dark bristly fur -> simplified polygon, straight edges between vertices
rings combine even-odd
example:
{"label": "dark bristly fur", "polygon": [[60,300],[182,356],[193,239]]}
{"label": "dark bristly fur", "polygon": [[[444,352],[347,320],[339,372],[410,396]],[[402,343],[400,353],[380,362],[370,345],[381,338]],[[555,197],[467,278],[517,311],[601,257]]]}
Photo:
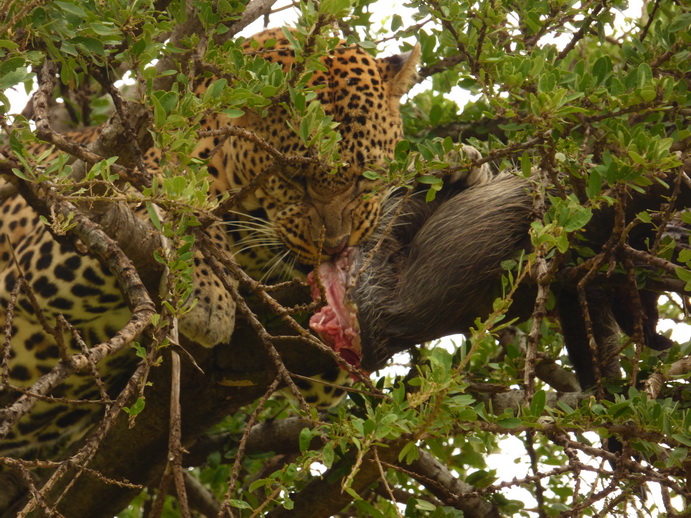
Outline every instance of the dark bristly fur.
{"label": "dark bristly fur", "polygon": [[[381,246],[375,250],[371,263],[360,275],[352,295],[358,307],[363,347],[363,368],[370,370],[378,369],[394,353],[433,339],[455,333],[467,332],[476,317],[488,314],[496,297],[500,295],[501,263],[529,245],[528,230],[531,219],[532,201],[526,180],[507,175],[489,183],[469,188],[454,196],[427,204],[419,194],[406,199],[392,232],[386,233],[387,221],[397,212],[392,208],[379,226],[383,234]],[[378,240],[373,238],[368,246],[371,251]],[[364,249],[362,254],[365,261],[369,250]]]}
{"label": "dark bristly fur", "polygon": [[[379,226],[379,235],[363,246],[353,272],[364,265],[350,294],[358,309],[363,354],[362,367],[368,370],[377,370],[395,353],[425,342],[455,333],[466,333],[477,317],[484,318],[491,312],[494,300],[501,295],[501,262],[515,257],[519,251],[530,248],[528,232],[532,216],[533,202],[528,181],[506,174],[486,183],[459,190],[453,186],[436,201],[427,204],[419,193],[405,199],[393,199]],[[575,285],[553,285],[561,327],[569,356],[583,389],[596,384],[597,370],[604,377],[620,377],[619,363],[615,353],[619,345],[621,332],[630,335],[634,332],[633,291],[626,286],[591,284],[585,289],[598,358],[593,358]],[[642,322],[645,344],[660,351],[669,347],[672,341],[656,332],[658,293],[642,290],[638,294],[643,313]],[[600,249],[612,227],[612,211],[607,208],[593,216],[594,226],[587,226],[588,242],[595,251]],[[534,302],[535,288],[528,284],[515,293],[510,316],[524,319],[530,316]],[[638,236],[632,235],[632,243],[643,249],[650,230],[642,226]],[[646,198],[633,198],[627,209],[643,211]],[[405,205],[397,211],[399,202]]]}

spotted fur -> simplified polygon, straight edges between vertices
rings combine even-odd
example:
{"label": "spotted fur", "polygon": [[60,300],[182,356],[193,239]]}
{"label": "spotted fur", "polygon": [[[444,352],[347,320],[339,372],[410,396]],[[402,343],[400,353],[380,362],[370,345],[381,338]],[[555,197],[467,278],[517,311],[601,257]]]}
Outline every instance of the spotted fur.
{"label": "spotted fur", "polygon": [[[327,71],[314,74],[308,84],[324,86],[317,93],[325,112],[338,122],[341,135],[340,160],[344,165],[334,174],[308,168],[279,170],[242,201],[234,213],[228,215],[226,225],[208,229],[212,239],[235,255],[236,260],[253,276],[261,277],[283,247],[301,262],[309,266],[347,246],[354,246],[369,236],[378,221],[380,199],[376,196],[364,197],[373,187],[362,175],[363,171],[383,165],[402,135],[398,102],[412,80],[418,52],[376,60],[360,48],[344,46],[323,59]],[[0,203],[0,325],[4,325],[11,295],[21,271],[29,283],[48,322],[53,325],[60,314],[79,329],[87,345],[97,344],[112,336],[131,316],[111,274],[98,260],[75,249],[66,241],[56,238],[21,197],[15,196]],[[40,402],[0,446],[3,455],[42,456],[63,441],[75,441],[87,428],[97,404],[69,404],[58,402]],[[13,313],[11,345],[6,368],[10,385],[25,388],[53,368],[60,355],[54,339],[41,329],[36,308],[21,294]],[[235,309],[233,300],[207,266],[197,257],[194,275],[194,309],[181,319],[180,328],[187,337],[207,347],[229,342],[234,327]],[[193,155],[206,161],[212,180],[211,196],[239,190],[273,163],[271,156],[248,141],[233,136],[222,142],[216,137],[201,139]],[[295,156],[306,153],[298,138],[286,124],[286,111],[276,108],[264,118],[253,112],[232,120],[220,115],[202,120],[203,129],[220,129],[231,122],[252,131],[282,153]],[[295,61],[289,43],[280,30],[262,32],[245,45],[246,50],[289,69]],[[128,350],[100,365],[100,375],[111,395],[117,394],[130,373],[133,355]],[[51,392],[52,396],[96,401],[102,397],[91,373],[79,373]],[[248,237],[248,222],[255,221],[276,236],[274,247],[244,249],[242,240]],[[86,143],[98,136],[98,128],[71,135],[73,139]],[[148,168],[156,172],[160,154],[153,148],[145,154]],[[3,406],[15,400],[18,390],[6,389],[0,393],[0,402]],[[82,350],[78,340],[66,333],[65,342],[71,353]],[[263,46],[270,38],[276,42],[270,49]],[[289,263],[280,269],[295,274]]]}

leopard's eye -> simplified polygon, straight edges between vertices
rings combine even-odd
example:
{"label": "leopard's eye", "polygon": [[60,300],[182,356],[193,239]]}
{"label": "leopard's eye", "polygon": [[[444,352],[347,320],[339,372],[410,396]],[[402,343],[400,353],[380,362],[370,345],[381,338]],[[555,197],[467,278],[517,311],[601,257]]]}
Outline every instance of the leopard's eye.
{"label": "leopard's eye", "polygon": [[305,189],[307,184],[307,177],[300,171],[296,169],[288,169],[284,170],[281,170],[278,174],[282,179],[297,188]]}

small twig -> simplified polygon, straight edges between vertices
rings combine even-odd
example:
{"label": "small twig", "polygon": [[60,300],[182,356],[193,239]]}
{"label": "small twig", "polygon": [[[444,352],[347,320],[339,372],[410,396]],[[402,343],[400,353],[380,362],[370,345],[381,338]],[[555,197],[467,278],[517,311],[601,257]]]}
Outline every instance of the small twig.
{"label": "small twig", "polygon": [[387,493],[390,500],[393,504],[393,506],[396,511],[398,517],[403,518],[403,517],[398,508],[397,501],[387,480],[378,453],[378,449],[375,445],[372,449],[374,461],[379,471],[380,475],[380,479]]}
{"label": "small twig", "polygon": [[182,428],[180,398],[180,375],[181,371],[180,358],[177,352],[171,350],[171,371],[170,418],[169,441],[169,463],[176,489],[178,502],[180,506],[181,515],[185,518],[191,517],[182,469],[182,458],[184,450],[181,443]]}
{"label": "small twig", "polygon": [[[70,465],[74,465],[79,471],[70,481],[70,485],[74,483],[82,472],[80,469],[80,464],[86,464],[93,456],[96,452],[101,442],[114,423],[122,408],[129,399],[139,381],[139,377],[144,374],[146,362],[141,362],[123,390],[118,396],[115,402],[100,422],[98,427],[90,434],[84,445],[71,459],[72,463],[65,463],[61,465],[43,486],[40,492],[42,496],[48,493],[62,477],[66,475]],[[22,518],[28,515],[34,508],[37,502],[36,498],[32,498],[19,514],[17,518]]]}
{"label": "small twig", "polygon": [[55,509],[50,507],[41,493],[37,488],[34,481],[23,460],[4,457],[3,460],[3,464],[7,465],[18,472],[26,485],[28,489],[32,499],[45,514],[47,516],[58,518],[66,518]]}
{"label": "small twig", "polygon": [[159,481],[156,492],[156,496],[151,507],[150,511],[146,514],[147,518],[158,518],[162,515],[163,509],[173,476],[171,465],[168,464]]}
{"label": "small twig", "polygon": [[[81,145],[52,130],[48,114],[49,101],[57,81],[57,70],[55,64],[46,59],[38,76],[39,87],[33,99],[34,105],[34,119],[36,123],[36,134],[38,138],[54,145],[59,149],[79,159],[88,164],[95,164],[106,158],[93,152]],[[110,168],[122,178],[135,182],[127,168],[118,164],[112,164]]]}
{"label": "small twig", "polygon": [[251,430],[257,422],[259,414],[264,407],[268,399],[277,389],[282,381],[281,376],[277,376],[267,389],[266,393],[259,401],[257,406],[248,419],[245,430],[239,444],[232,471],[228,489],[226,492],[224,501],[218,514],[219,518],[226,516],[233,517],[234,515],[230,506],[230,500],[232,499],[239,476],[240,469]]}
{"label": "small twig", "polygon": [[546,315],[546,306],[549,293],[549,286],[556,270],[555,265],[557,261],[548,267],[546,260],[542,257],[537,257],[534,268],[537,285],[537,294],[531,317],[531,326],[526,345],[525,365],[524,372],[525,400],[527,404],[534,392],[535,367],[537,359],[537,351],[539,342],[542,335],[542,322]]}
{"label": "small twig", "polygon": [[655,256],[648,252],[635,249],[628,244],[624,244],[620,247],[620,251],[630,258],[635,260],[639,263],[647,264],[666,271],[667,273],[676,274],[676,271],[679,266],[663,258]]}
{"label": "small twig", "polygon": [[[290,312],[269,295],[259,282],[255,281],[236,264],[215,247],[205,233],[197,232],[196,237],[201,246],[206,258],[212,258],[221,264],[215,264],[215,272],[221,279],[226,278],[229,286],[233,284],[228,275],[239,282],[241,286],[248,289],[257,295],[261,301],[269,305],[273,313],[279,317],[303,340],[329,356],[341,367],[360,381],[370,390],[374,393],[381,395],[381,391],[375,388],[368,376],[352,366],[333,350],[311,334],[292,318]],[[243,300],[237,299],[238,308],[246,313],[257,330],[262,329],[268,344],[273,349],[272,337],[266,332]],[[232,291],[237,294],[237,290],[233,286]],[[300,393],[297,389],[293,390],[291,386],[291,391]],[[292,380],[287,381],[290,387]]]}
{"label": "small twig", "polygon": [[428,2],[439,14],[437,17],[446,31],[448,31],[454,39],[459,53],[463,58],[463,60],[467,62],[472,73],[477,76],[479,75],[479,62],[472,56],[467,47],[462,41],[456,29],[449,19],[443,15],[444,11],[437,0],[428,0]]}
{"label": "small twig", "polygon": [[657,398],[664,382],[674,376],[678,376],[690,373],[691,371],[691,356],[686,356],[663,369],[655,372],[645,381],[645,391],[649,398],[649,399],[653,400]]}
{"label": "small twig", "polygon": [[595,19],[606,4],[606,0],[602,0],[602,3],[596,6],[591,13],[589,13],[583,21],[579,30],[575,33],[570,41],[561,51],[555,60],[559,61],[565,58],[580,40],[584,37],[588,30],[591,23]]}
{"label": "small twig", "polygon": [[225,289],[229,292],[236,303],[236,309],[242,316],[246,318],[257,335],[268,354],[277,371],[279,376],[296,398],[302,410],[308,415],[310,414],[309,407],[301,393],[293,381],[290,373],[283,362],[273,343],[272,337],[266,330],[257,317],[247,305],[246,301],[241,297],[236,287],[215,256],[208,256],[204,254],[212,270],[219,278]]}
{"label": "small twig", "polygon": [[[156,313],[155,306],[129,258],[123,253],[118,244],[109,237],[95,224],[80,213],[76,207],[65,201],[45,183],[38,186],[23,184],[25,188],[34,189],[47,204],[64,217],[72,216],[74,225],[70,231],[84,243],[95,256],[100,258],[116,279],[125,299],[132,309],[132,316],[127,324],[110,339],[89,349],[89,354],[73,355],[69,362],[60,362],[47,374],[38,379],[29,390],[35,393],[44,395],[48,393],[65,379],[74,373],[88,368],[105,357],[110,356],[123,349],[128,345],[150,324],[152,316]],[[22,417],[28,413],[35,403],[37,399],[24,395],[3,411],[4,420],[0,421],[0,438],[3,438],[18,421]]]}
{"label": "small twig", "polygon": [[631,387],[637,387],[637,378],[640,365],[640,359],[645,343],[643,324],[644,313],[639,294],[636,277],[636,272],[633,266],[631,259],[627,259],[622,262],[626,268],[627,280],[627,287],[630,301],[633,307],[633,335],[630,337],[635,346],[634,355],[632,362],[632,370],[630,378],[630,383]]}
{"label": "small twig", "polygon": [[530,431],[526,431],[525,436],[525,445],[530,461],[530,466],[535,478],[534,484],[535,490],[535,496],[538,504],[539,514],[540,518],[544,518],[547,516],[544,510],[545,506],[544,491],[541,483],[542,475],[539,470],[537,455],[533,444],[534,432]]}
{"label": "small twig", "polygon": [[[5,311],[4,340],[2,352],[0,380],[0,387],[7,387],[9,376],[9,361],[12,349],[11,343],[15,309],[19,293],[26,281],[24,278],[20,277],[11,291],[8,303]],[[9,241],[9,236],[5,235],[8,243]]]}
{"label": "small twig", "polygon": [[651,12],[648,20],[645,26],[641,32],[639,36],[639,41],[643,41],[646,37],[651,26],[654,21],[660,4],[660,0],[655,0],[655,3]]}

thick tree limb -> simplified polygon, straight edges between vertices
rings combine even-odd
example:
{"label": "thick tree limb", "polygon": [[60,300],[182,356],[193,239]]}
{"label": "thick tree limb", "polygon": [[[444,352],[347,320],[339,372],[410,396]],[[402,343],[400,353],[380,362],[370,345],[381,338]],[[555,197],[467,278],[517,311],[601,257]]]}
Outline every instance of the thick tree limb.
{"label": "thick tree limb", "polygon": [[452,506],[463,511],[465,516],[490,517],[499,516],[498,510],[481,498],[465,496],[475,491],[474,487],[460,480],[442,463],[425,450],[419,450],[418,458],[407,467],[410,471],[412,476],[445,504]]}
{"label": "thick tree limb", "polygon": [[198,480],[185,471],[184,476],[187,493],[191,507],[206,516],[210,518],[217,516],[220,510],[220,505],[212,493]]}
{"label": "thick tree limb", "polygon": [[273,6],[276,2],[276,0],[251,0],[247,5],[239,20],[230,26],[229,31],[230,35],[235,35],[250,24],[261,17],[270,13]]}

